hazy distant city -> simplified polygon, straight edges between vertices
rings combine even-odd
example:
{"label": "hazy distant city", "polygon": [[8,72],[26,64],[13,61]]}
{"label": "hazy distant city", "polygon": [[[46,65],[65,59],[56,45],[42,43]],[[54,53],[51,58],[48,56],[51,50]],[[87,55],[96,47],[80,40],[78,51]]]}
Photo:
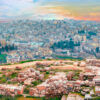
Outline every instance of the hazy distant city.
{"label": "hazy distant city", "polygon": [[25,60],[41,59],[45,59],[60,58],[60,59],[65,58],[63,59],[70,58],[76,58],[80,59],[87,58],[100,58],[100,23],[98,22],[89,21],[85,21],[65,20],[41,20],[37,21],[31,20],[15,20],[17,21],[13,21],[4,23],[0,23],[0,63],[6,63],[17,62]]}

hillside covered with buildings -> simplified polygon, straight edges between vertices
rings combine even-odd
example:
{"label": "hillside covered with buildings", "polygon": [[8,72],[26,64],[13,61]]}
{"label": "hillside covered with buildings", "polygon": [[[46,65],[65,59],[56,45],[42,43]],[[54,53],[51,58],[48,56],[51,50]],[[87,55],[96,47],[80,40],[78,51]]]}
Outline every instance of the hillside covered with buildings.
{"label": "hillside covered with buildings", "polygon": [[100,100],[100,60],[96,59],[87,59],[85,60],[43,60],[39,61],[39,60],[36,61],[19,64],[5,65],[0,66],[0,100],[88,100]]}
{"label": "hillside covered with buildings", "polygon": [[57,58],[63,59],[62,58],[66,59],[67,58],[77,58],[81,59],[88,58],[100,58],[100,24],[99,22],[87,21],[81,21],[69,20],[65,19],[67,20],[37,20],[39,21],[31,20],[19,20],[11,21],[4,23],[0,23],[0,59],[2,59],[2,61],[0,63],[8,63],[17,62],[25,60],[41,59],[45,59],[49,58],[50,59],[54,58],[58,59]]}

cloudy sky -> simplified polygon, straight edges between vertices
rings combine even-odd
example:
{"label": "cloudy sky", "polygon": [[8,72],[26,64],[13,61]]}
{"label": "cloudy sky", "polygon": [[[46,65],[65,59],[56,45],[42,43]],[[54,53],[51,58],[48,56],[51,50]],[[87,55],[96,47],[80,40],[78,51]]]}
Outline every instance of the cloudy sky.
{"label": "cloudy sky", "polygon": [[100,0],[0,0],[0,20],[15,19],[21,19],[25,18],[34,19],[62,19],[66,18],[80,20],[87,20],[100,21]]}

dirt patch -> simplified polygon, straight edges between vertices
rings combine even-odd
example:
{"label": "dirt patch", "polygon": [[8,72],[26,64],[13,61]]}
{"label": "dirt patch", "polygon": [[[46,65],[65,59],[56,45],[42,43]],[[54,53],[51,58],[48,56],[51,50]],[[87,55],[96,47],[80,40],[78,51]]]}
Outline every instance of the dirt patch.
{"label": "dirt patch", "polygon": [[51,69],[55,69],[68,70],[84,70],[84,68],[82,67],[78,67],[71,65],[67,65],[63,66],[51,66]]}

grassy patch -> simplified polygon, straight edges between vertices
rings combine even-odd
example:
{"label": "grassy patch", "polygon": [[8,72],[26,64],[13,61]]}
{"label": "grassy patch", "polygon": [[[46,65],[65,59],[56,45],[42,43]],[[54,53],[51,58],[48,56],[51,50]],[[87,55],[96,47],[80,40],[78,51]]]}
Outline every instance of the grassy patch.
{"label": "grassy patch", "polygon": [[11,76],[11,78],[13,78],[17,77],[18,73],[12,73]]}
{"label": "grassy patch", "polygon": [[75,80],[79,79],[79,75],[81,71],[80,70],[77,70],[73,72],[76,74],[73,76],[74,81]]}
{"label": "grassy patch", "polygon": [[38,80],[31,83],[35,86],[36,86],[42,83],[42,81],[40,80]]}
{"label": "grassy patch", "polygon": [[46,97],[37,97],[27,96],[27,98],[31,98],[39,100],[60,100],[62,99],[58,97],[54,97],[46,99]]}
{"label": "grassy patch", "polygon": [[44,79],[48,79],[49,75],[50,74],[45,74],[44,77]]}
{"label": "grassy patch", "polygon": [[17,100],[17,98],[15,97],[8,96],[4,96],[0,95],[0,100]]}
{"label": "grassy patch", "polygon": [[42,58],[41,60],[37,59],[39,60],[27,60],[18,62],[20,63],[20,64],[29,62],[38,61],[42,61]]}
{"label": "grassy patch", "polygon": [[100,97],[96,97],[91,100],[100,100]]}
{"label": "grassy patch", "polygon": [[0,76],[0,84],[5,83],[6,83],[7,79],[5,75],[4,74],[1,78]]}

